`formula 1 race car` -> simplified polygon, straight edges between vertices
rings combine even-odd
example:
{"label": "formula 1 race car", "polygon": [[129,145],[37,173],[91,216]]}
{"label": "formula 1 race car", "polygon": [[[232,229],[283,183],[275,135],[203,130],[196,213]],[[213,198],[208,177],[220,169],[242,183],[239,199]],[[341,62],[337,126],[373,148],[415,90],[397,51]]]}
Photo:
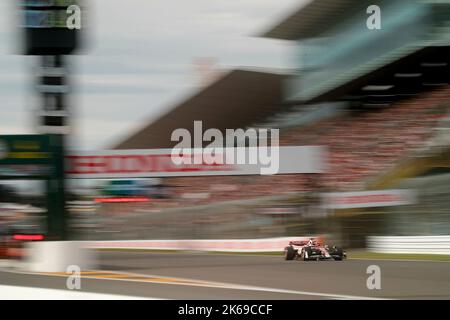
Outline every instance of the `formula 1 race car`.
{"label": "formula 1 race car", "polygon": [[330,246],[321,244],[318,239],[312,238],[310,240],[302,241],[291,241],[288,246],[284,250],[284,254],[285,260],[301,260],[305,261],[314,260],[318,261],[321,260],[332,260],[341,261],[347,258],[346,253],[342,248],[334,246],[330,247]]}

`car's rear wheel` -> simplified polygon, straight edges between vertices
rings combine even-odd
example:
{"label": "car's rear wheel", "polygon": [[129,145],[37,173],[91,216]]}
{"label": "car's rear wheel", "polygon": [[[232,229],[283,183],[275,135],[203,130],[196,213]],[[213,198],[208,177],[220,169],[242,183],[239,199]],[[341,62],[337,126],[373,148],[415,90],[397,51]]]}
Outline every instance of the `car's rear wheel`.
{"label": "car's rear wheel", "polygon": [[285,256],[285,260],[293,260],[295,257],[296,253],[295,249],[291,246],[289,246],[285,248],[284,252]]}
{"label": "car's rear wheel", "polygon": [[308,261],[310,256],[311,256],[311,249],[309,248],[304,248],[302,251],[301,257],[303,261]]}

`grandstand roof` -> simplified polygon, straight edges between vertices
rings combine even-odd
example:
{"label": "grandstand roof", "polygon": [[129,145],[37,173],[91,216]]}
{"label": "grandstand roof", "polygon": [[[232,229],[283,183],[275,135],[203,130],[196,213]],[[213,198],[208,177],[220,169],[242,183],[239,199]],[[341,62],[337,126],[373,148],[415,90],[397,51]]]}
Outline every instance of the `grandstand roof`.
{"label": "grandstand roof", "polygon": [[319,34],[329,26],[330,22],[338,20],[341,17],[349,13],[349,9],[354,10],[359,10],[364,4],[364,2],[359,0],[312,0],[298,10],[263,34],[264,37],[286,40],[294,40],[313,37]]}
{"label": "grandstand roof", "polygon": [[241,70],[234,70],[227,73],[215,82],[173,108],[167,113],[114,147],[120,149],[170,148],[178,143],[170,141],[172,132],[176,129],[184,128],[193,133],[193,123],[197,120],[203,120],[203,130],[210,128],[216,128],[223,131],[227,128],[245,128],[263,120],[280,111],[282,104],[282,84],[287,75],[264,72]]}
{"label": "grandstand roof", "polygon": [[367,105],[377,105],[390,104],[400,99],[414,96],[421,92],[427,91],[437,87],[449,85],[450,81],[450,46],[436,47],[414,48],[410,51],[401,52],[388,58],[380,61],[365,65],[366,71],[371,69],[374,71],[364,73],[356,71],[352,74],[353,80],[345,82],[340,86],[336,86],[334,89],[326,91],[312,100],[314,102],[336,100],[357,101]]}

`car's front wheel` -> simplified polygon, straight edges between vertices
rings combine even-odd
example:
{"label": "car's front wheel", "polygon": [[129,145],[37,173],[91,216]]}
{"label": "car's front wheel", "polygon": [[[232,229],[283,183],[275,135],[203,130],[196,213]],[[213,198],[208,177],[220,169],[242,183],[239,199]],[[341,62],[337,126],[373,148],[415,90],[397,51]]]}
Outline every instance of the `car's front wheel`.
{"label": "car's front wheel", "polygon": [[333,247],[333,252],[334,260],[338,261],[342,261],[344,258],[344,252],[342,248],[336,247],[334,249]]}
{"label": "car's front wheel", "polygon": [[285,260],[293,260],[295,257],[296,253],[295,249],[291,246],[289,246],[285,248],[284,252],[285,256]]}

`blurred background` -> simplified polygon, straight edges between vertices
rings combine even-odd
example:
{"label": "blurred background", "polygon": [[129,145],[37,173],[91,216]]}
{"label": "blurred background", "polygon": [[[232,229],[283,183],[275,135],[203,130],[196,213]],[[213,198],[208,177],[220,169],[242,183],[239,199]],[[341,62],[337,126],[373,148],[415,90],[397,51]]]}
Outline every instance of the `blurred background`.
{"label": "blurred background", "polygon": [[[40,69],[37,56],[22,55],[23,38],[17,1],[0,2],[0,135],[49,134],[48,127],[64,127],[65,154],[89,150],[172,149],[171,133],[180,127],[193,131],[194,120],[203,120],[203,129],[271,128],[280,130],[280,146],[325,146],[328,150],[327,169],[324,173],[265,176],[223,176],[96,179],[65,179],[64,195],[66,214],[67,239],[80,240],[219,239],[252,239],[319,235],[348,248],[366,248],[368,236],[430,236],[450,234],[450,3],[446,1],[395,0],[383,1],[319,0],[309,1],[293,0],[197,1],[83,0],[83,24],[78,51],[66,59],[71,87],[63,125],[47,124],[43,131],[39,116],[40,96],[35,89]],[[2,225],[14,228],[35,228],[34,233],[48,233],[48,185],[38,174],[31,181],[10,173],[7,180],[0,180],[0,210]],[[381,29],[369,29],[367,22],[373,14],[366,9],[375,3],[381,9]],[[8,176],[3,169],[0,178]]]}

